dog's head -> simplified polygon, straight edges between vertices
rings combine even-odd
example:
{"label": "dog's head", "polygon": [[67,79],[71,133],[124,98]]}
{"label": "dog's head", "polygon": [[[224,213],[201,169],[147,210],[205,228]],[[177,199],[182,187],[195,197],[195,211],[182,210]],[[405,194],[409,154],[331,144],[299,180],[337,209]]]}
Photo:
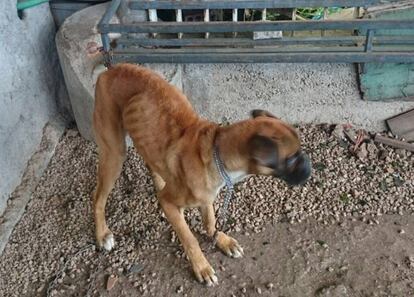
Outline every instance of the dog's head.
{"label": "dog's head", "polygon": [[308,156],[301,150],[300,140],[298,134],[294,128],[266,111],[260,110],[253,110],[251,114],[254,120],[254,131],[247,141],[247,148],[249,157],[249,173],[257,174],[272,175],[284,180],[290,185],[297,185],[305,183],[310,176],[311,172],[311,163]]}

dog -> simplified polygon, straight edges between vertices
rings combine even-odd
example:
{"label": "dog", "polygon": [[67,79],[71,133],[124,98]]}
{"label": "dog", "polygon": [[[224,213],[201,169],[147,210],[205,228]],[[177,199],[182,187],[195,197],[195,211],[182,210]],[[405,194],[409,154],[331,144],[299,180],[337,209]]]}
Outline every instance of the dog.
{"label": "dog", "polygon": [[298,133],[294,128],[266,111],[254,110],[251,118],[224,127],[199,117],[184,94],[151,70],[133,64],[119,64],[99,75],[95,92],[95,105],[93,117],[94,132],[99,154],[96,189],[93,196],[93,205],[97,245],[109,251],[114,247],[114,237],[105,220],[105,207],[107,199],[120,173],[126,154],[126,132],[130,136],[137,151],[143,158],[152,174],[160,205],[167,219],[175,231],[188,257],[197,280],[208,285],[216,284],[218,280],[214,270],[207,260],[184,218],[183,209],[196,207],[200,209],[204,228],[208,236],[214,237],[216,246],[227,255],[235,258],[243,256],[243,250],[238,241],[221,231],[216,230],[215,224],[216,220],[213,203],[219,191],[224,184],[217,162],[213,156],[216,152],[225,173],[234,181],[238,181],[251,174],[271,175],[283,179],[290,185],[303,184],[311,175],[311,163],[306,154],[302,152]]}

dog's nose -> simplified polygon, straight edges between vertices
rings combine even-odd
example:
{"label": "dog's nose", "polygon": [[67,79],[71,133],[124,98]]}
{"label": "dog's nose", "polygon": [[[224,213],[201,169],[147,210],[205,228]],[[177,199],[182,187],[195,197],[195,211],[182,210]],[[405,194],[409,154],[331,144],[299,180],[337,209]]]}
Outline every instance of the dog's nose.
{"label": "dog's nose", "polygon": [[302,153],[301,153],[296,163],[295,169],[288,174],[283,177],[284,180],[290,185],[301,185],[305,183],[307,181],[311,174],[311,163],[309,158],[306,154]]}

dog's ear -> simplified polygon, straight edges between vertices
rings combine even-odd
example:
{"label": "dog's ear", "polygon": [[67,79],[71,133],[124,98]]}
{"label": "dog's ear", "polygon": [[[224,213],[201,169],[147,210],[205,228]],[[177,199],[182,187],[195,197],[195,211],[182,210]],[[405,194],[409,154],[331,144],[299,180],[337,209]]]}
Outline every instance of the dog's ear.
{"label": "dog's ear", "polygon": [[269,117],[273,118],[277,118],[276,119],[278,118],[269,112],[264,110],[256,109],[251,111],[251,116],[254,118],[261,116]]}
{"label": "dog's ear", "polygon": [[277,146],[275,142],[269,138],[261,135],[256,134],[251,137],[248,142],[248,147],[251,158],[253,159],[261,165],[266,167],[275,168],[278,160],[277,151]]}

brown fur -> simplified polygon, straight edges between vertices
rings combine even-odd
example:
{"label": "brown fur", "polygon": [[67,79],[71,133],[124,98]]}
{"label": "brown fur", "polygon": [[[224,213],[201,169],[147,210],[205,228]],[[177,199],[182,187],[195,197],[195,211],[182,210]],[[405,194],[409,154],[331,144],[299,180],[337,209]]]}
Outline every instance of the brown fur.
{"label": "brown fur", "polygon": [[[259,135],[267,137],[278,144],[278,158],[283,159],[299,150],[300,146],[298,136],[294,129],[278,119],[257,113],[255,118],[224,127],[200,118],[193,110],[185,95],[153,72],[144,68],[128,64],[120,64],[100,75],[96,87],[96,96],[94,116],[94,130],[99,151],[98,182],[94,197],[94,208],[97,243],[103,247],[112,234],[105,222],[105,206],[107,198],[121,170],[126,151],[125,136],[128,132],[138,152],[152,171],[161,206],[183,245],[198,280],[205,281],[209,284],[217,281],[214,271],[203,254],[196,239],[184,220],[183,209],[187,207],[200,207],[204,225],[209,236],[215,233],[215,221],[213,203],[217,192],[222,182],[212,157],[214,144],[218,146],[221,157],[228,171],[241,171],[258,174],[270,174],[271,170],[251,157],[253,148],[248,144],[253,135]],[[238,256],[242,255],[242,250],[236,240],[222,232],[218,232],[217,246],[229,255]]]}

